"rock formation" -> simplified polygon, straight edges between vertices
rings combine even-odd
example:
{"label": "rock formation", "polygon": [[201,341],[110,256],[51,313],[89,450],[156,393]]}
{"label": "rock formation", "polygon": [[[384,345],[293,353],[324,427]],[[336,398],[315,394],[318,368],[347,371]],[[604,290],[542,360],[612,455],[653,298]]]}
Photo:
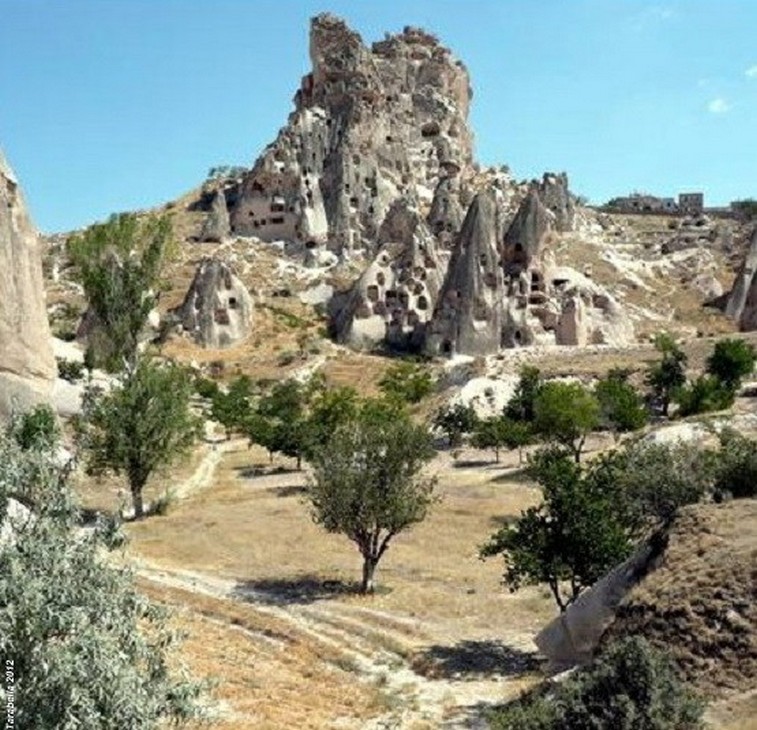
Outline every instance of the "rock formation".
{"label": "rock formation", "polygon": [[231,229],[233,234],[294,243],[308,266],[365,261],[365,267],[349,291],[336,294],[330,303],[331,327],[337,339],[358,347],[384,346],[440,353],[489,354],[506,347],[534,344],[622,344],[633,338],[632,328],[615,301],[592,281],[574,272],[554,278],[553,243],[576,226],[576,203],[565,174],[545,173],[542,179],[516,185],[505,168],[481,170],[473,163],[472,136],[467,122],[471,93],[467,70],[436,38],[414,27],[367,47],[359,36],[338,19],[325,13],[313,19],[310,34],[312,72],[303,77],[288,124],[225,198],[231,202]]}
{"label": "rock formation", "polygon": [[0,419],[6,418],[14,408],[23,409],[34,403],[49,399],[56,372],[45,302],[45,294],[42,276],[41,255],[38,235],[30,220],[16,178],[0,152],[0,303]]}
{"label": "rock formation", "polygon": [[757,533],[757,499],[741,499],[718,505],[702,504],[684,507],[670,526],[656,534],[629,559],[582,594],[568,610],[548,625],[535,639],[537,645],[556,671],[589,660],[599,645],[630,635],[640,635],[675,660],[686,681],[711,696],[724,691],[752,691],[757,684],[757,638],[754,630],[757,620],[757,603],[754,599],[754,538]]}
{"label": "rock formation", "polygon": [[342,257],[357,249],[376,254],[375,242],[384,219],[396,200],[410,193],[429,203],[441,176],[454,177],[472,161],[472,142],[466,119],[471,95],[467,70],[433,36],[412,27],[366,48],[359,36],[333,15],[325,14],[313,18],[310,35],[311,72],[304,77],[295,97],[295,109],[288,122],[241,183],[231,213],[232,232],[241,235],[256,236],[264,240],[289,239],[312,248],[325,245]]}
{"label": "rock formation", "polygon": [[454,250],[429,330],[426,348],[431,353],[449,354],[455,352],[470,354],[486,354],[497,351],[501,345],[502,327],[503,276],[498,248],[499,212],[495,195],[489,190],[476,196],[466,215],[457,244]]}
{"label": "rock formation", "polygon": [[442,259],[437,250],[437,243],[417,209],[398,199],[387,214],[378,235],[379,251],[343,301],[337,300],[333,302],[335,334],[338,340],[359,347],[373,347],[383,342],[392,348],[418,350],[424,343],[426,326],[434,309],[443,277]]}
{"label": "rock formation", "polygon": [[244,285],[233,273],[227,264],[216,258],[204,258],[199,265],[183,303],[173,313],[185,332],[189,333],[197,343],[203,346],[218,349],[228,347],[245,338],[250,332],[252,312],[252,300]]}
{"label": "rock formation", "polygon": [[752,235],[751,242],[744,261],[736,277],[726,308],[726,314],[738,323],[739,328],[743,331],[749,331],[757,329],[757,226]]}
{"label": "rock formation", "polygon": [[205,242],[223,242],[230,234],[230,219],[225,196],[223,190],[217,189],[213,194],[210,206],[210,211],[203,224],[201,232],[199,236],[199,240]]}

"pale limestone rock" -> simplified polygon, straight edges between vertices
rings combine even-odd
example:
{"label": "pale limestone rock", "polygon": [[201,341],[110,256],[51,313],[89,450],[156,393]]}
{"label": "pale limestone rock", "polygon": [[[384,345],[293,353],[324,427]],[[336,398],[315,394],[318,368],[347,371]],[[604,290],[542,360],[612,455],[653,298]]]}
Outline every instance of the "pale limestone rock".
{"label": "pale limestone rock", "polygon": [[200,241],[207,242],[216,242],[220,243],[227,239],[230,234],[230,220],[225,195],[222,189],[217,189],[213,195],[208,216],[205,220],[199,238]]}
{"label": "pale limestone rock", "polygon": [[750,246],[744,261],[736,277],[726,308],[726,314],[738,323],[740,330],[749,331],[757,329],[757,227],[752,234]]}
{"label": "pale limestone rock", "polygon": [[0,420],[7,417],[14,409],[22,410],[35,403],[49,401],[56,370],[46,310],[39,237],[30,220],[16,178],[0,152]]}
{"label": "pale limestone rock", "polygon": [[173,313],[184,330],[201,346],[218,349],[228,347],[244,339],[250,332],[253,306],[251,297],[244,285],[224,262],[216,258],[204,258],[200,263],[183,303]]}
{"label": "pale limestone rock", "polygon": [[367,47],[358,34],[332,15],[322,14],[312,20],[310,36],[311,73],[305,76],[295,98],[295,109],[288,122],[240,184],[231,213],[232,231],[239,235],[256,236],[264,240],[293,240],[312,247],[326,245],[341,257],[356,249],[376,254],[375,240],[384,218],[396,200],[408,194],[430,200],[441,177],[452,178],[472,162],[472,142],[466,119],[471,95],[467,70],[432,36],[414,27]]}

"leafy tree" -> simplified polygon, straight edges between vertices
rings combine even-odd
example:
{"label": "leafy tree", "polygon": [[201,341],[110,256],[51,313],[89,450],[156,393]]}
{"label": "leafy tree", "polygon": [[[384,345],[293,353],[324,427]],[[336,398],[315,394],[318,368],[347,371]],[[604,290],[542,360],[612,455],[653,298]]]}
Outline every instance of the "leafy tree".
{"label": "leafy tree", "polygon": [[261,444],[273,452],[278,452],[296,459],[298,469],[311,441],[310,435],[311,431],[307,416],[306,409],[311,389],[295,380],[287,380],[275,384],[269,393],[258,400],[257,415],[268,421],[268,426],[259,432],[266,435],[268,442]]}
{"label": "leafy tree", "polygon": [[235,430],[243,430],[251,410],[250,398],[251,394],[251,382],[247,376],[240,376],[233,381],[226,392],[217,388],[212,398],[211,417],[224,427],[227,440],[230,439]]}
{"label": "leafy tree", "polygon": [[434,381],[429,369],[418,363],[408,362],[401,362],[388,368],[378,384],[382,392],[388,397],[392,397],[406,403],[418,403],[432,392],[434,387]]}
{"label": "leafy tree", "polygon": [[543,504],[528,509],[512,524],[499,529],[480,550],[481,558],[502,555],[505,561],[504,583],[514,592],[523,585],[546,583],[561,611],[565,610],[583,590],[628,556],[632,544],[613,495],[598,487],[595,481],[584,478],[580,465],[559,447],[552,447],[536,454],[530,465],[531,472],[543,489],[544,499]]}
{"label": "leafy tree", "polygon": [[0,542],[0,653],[12,666],[15,682],[15,727],[46,729],[101,728],[105,730],[148,730],[168,721],[178,722],[196,715],[199,687],[174,670],[170,651],[175,641],[165,622],[165,613],[135,591],[133,574],[127,569],[113,567],[101,554],[119,543],[120,534],[111,526],[103,524],[83,533],[79,526],[79,512],[66,481],[67,472],[54,465],[48,454],[35,448],[23,452],[14,440],[0,433],[0,523],[6,515],[9,498],[32,490],[36,495],[33,519],[12,519],[14,538]]}
{"label": "leafy tree", "polygon": [[527,422],[513,421],[503,415],[479,421],[471,439],[471,443],[474,447],[482,449],[493,449],[495,453],[495,460],[499,463],[499,452],[502,447],[509,449],[521,448],[532,440],[531,428]]}
{"label": "leafy tree", "polygon": [[309,442],[307,447],[309,451],[323,447],[329,440],[336,429],[342,424],[355,417],[360,407],[360,400],[357,393],[353,388],[344,387],[336,388],[317,388],[311,398],[308,418],[309,430]]}
{"label": "leafy tree", "polygon": [[668,333],[659,333],[655,340],[655,347],[661,355],[661,359],[649,367],[645,379],[647,385],[651,387],[653,396],[660,404],[663,416],[668,416],[669,406],[675,392],[686,383],[685,368],[687,357]]}
{"label": "leafy tree", "polygon": [[472,432],[478,423],[478,417],[472,405],[458,402],[440,409],[433,419],[433,425],[445,433],[451,448],[461,445],[464,434]]}
{"label": "leafy tree", "polygon": [[421,475],[421,469],[434,454],[430,436],[426,429],[413,423],[408,416],[385,404],[370,402],[361,408],[357,416],[338,427],[326,445],[315,452],[312,459],[313,477],[307,491],[314,520],[330,532],[343,534],[356,544],[363,559],[363,567],[361,589],[363,593],[373,592],[376,567],[388,548],[393,537],[424,519],[433,500],[434,480]]}
{"label": "leafy tree", "polygon": [[610,371],[607,376],[596,384],[594,393],[600,405],[601,421],[604,426],[611,429],[616,433],[620,433],[637,430],[645,425],[647,421],[647,413],[642,398],[628,381],[628,372],[616,369]]}
{"label": "leafy tree", "polygon": [[87,391],[79,426],[79,441],[85,452],[88,471],[96,475],[106,473],[125,474],[132,496],[135,518],[140,519],[144,514],[142,492],[149,477],[159,469],[167,466],[187,451],[199,435],[201,421],[190,412],[189,404],[192,393],[192,380],[187,372],[175,365],[157,363],[144,357],[122,375],[118,384],[105,394],[91,388]]}
{"label": "leafy tree", "polygon": [[519,382],[510,400],[505,408],[505,415],[515,421],[533,422],[535,417],[535,400],[543,383],[539,369],[533,366],[524,366],[520,372]]}
{"label": "leafy tree", "polygon": [[60,432],[55,413],[49,405],[41,404],[13,419],[10,428],[11,435],[23,450],[28,450],[33,448],[51,450],[57,445],[60,436]]}
{"label": "leafy tree", "polygon": [[633,636],[619,640],[604,648],[589,666],[577,670],[561,683],[543,686],[503,708],[493,711],[489,719],[493,730],[562,730],[566,729],[619,730],[698,730],[702,727],[703,701],[680,681],[674,664],[665,653],[654,648],[642,637]]}
{"label": "leafy tree", "polygon": [[668,444],[637,441],[629,444],[623,449],[612,451],[599,456],[591,462],[584,478],[593,482],[593,488],[613,497],[617,510],[631,536],[638,537],[650,528],[670,520],[682,506],[699,501],[710,490],[713,476],[713,457],[692,444],[683,442]]}
{"label": "leafy tree", "polygon": [[556,442],[569,448],[578,463],[588,433],[596,428],[600,421],[600,406],[593,394],[579,383],[552,381],[544,384],[539,390],[534,403],[535,430],[548,440]]}
{"label": "leafy tree", "polygon": [[703,413],[727,409],[733,404],[735,397],[734,390],[714,376],[703,375],[687,385],[682,386],[676,390],[674,397],[679,406],[677,414],[683,417]]}
{"label": "leafy tree", "polygon": [[166,217],[149,216],[141,218],[133,214],[119,214],[111,217],[108,222],[94,225],[82,233],[73,235],[68,242],[68,252],[78,271],[80,281],[97,325],[92,340],[89,344],[90,359],[114,372],[124,367],[124,363],[133,363],[136,357],[139,338],[155,302],[153,290],[157,285],[162,265],[172,245],[172,230],[170,220]]}
{"label": "leafy tree", "polygon": [[707,372],[714,376],[726,386],[732,390],[737,390],[743,378],[748,376],[753,372],[757,355],[754,346],[741,339],[734,338],[722,340],[716,343],[713,352],[707,362]]}
{"label": "leafy tree", "polygon": [[735,498],[752,498],[757,496],[757,441],[746,437],[727,427],[719,433],[720,449],[715,456],[713,487],[715,495],[721,498],[727,494]]}

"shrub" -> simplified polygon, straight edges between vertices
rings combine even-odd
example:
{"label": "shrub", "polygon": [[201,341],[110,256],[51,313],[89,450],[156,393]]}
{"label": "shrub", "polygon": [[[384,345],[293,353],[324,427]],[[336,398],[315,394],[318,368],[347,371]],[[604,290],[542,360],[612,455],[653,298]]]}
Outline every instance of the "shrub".
{"label": "shrub", "polygon": [[434,380],[429,370],[420,364],[411,362],[403,362],[389,367],[377,385],[387,397],[396,398],[402,402],[411,403],[418,403],[432,392],[434,387]]}
{"label": "shrub", "polygon": [[456,403],[438,410],[433,420],[433,425],[446,434],[450,447],[457,447],[461,445],[464,434],[472,432],[478,424],[478,418],[474,408],[470,404]]}
{"label": "shrub", "polygon": [[695,730],[702,728],[703,702],[679,680],[674,664],[664,653],[653,648],[642,637],[629,637],[609,645],[588,667],[579,669],[561,683],[544,687],[502,709],[491,712],[490,719],[492,730]]}
{"label": "shrub", "polygon": [[60,435],[60,431],[55,414],[51,407],[45,404],[41,404],[28,411],[13,418],[10,427],[10,433],[20,448],[26,451],[34,449],[39,450],[51,450],[57,445]]}
{"label": "shrub", "polygon": [[715,475],[713,489],[716,497],[723,497],[729,495],[735,498],[748,498],[757,496],[757,441],[745,437],[732,429],[724,429],[719,436],[721,449],[717,453],[715,461]]}
{"label": "shrub", "polygon": [[69,360],[65,358],[56,358],[58,373],[59,377],[72,383],[79,382],[83,377],[85,368],[83,363],[75,360]]}
{"label": "shrub", "polygon": [[712,353],[707,362],[707,372],[715,377],[730,389],[737,390],[743,378],[749,375],[753,372],[757,355],[754,346],[740,339],[735,338],[722,340],[716,344]]}
{"label": "shrub", "polygon": [[675,399],[679,407],[678,414],[683,417],[709,412],[727,409],[733,404],[735,397],[735,391],[728,385],[712,375],[702,375],[690,384],[681,387],[676,390]]}
{"label": "shrub", "polygon": [[637,430],[645,425],[647,421],[647,413],[642,399],[631,384],[627,382],[627,372],[615,370],[609,373],[606,377],[598,382],[595,388],[595,395],[600,405],[602,424],[616,432],[625,432]]}

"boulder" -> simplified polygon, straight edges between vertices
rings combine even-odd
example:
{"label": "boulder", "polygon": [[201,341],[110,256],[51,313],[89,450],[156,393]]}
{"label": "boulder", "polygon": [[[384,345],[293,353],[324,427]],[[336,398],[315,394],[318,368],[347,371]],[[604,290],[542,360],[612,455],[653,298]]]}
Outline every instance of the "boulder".
{"label": "boulder", "polygon": [[4,156],[0,152],[0,302],[0,415],[0,420],[6,418],[15,409],[24,409],[35,403],[49,401],[56,370],[46,309],[39,237],[29,218],[18,183]]}
{"label": "boulder", "polygon": [[181,306],[172,312],[178,323],[196,342],[204,347],[219,349],[231,346],[244,339],[250,333],[253,307],[251,296],[244,285],[237,277],[226,263],[217,258],[206,257],[200,262],[190,287]]}

